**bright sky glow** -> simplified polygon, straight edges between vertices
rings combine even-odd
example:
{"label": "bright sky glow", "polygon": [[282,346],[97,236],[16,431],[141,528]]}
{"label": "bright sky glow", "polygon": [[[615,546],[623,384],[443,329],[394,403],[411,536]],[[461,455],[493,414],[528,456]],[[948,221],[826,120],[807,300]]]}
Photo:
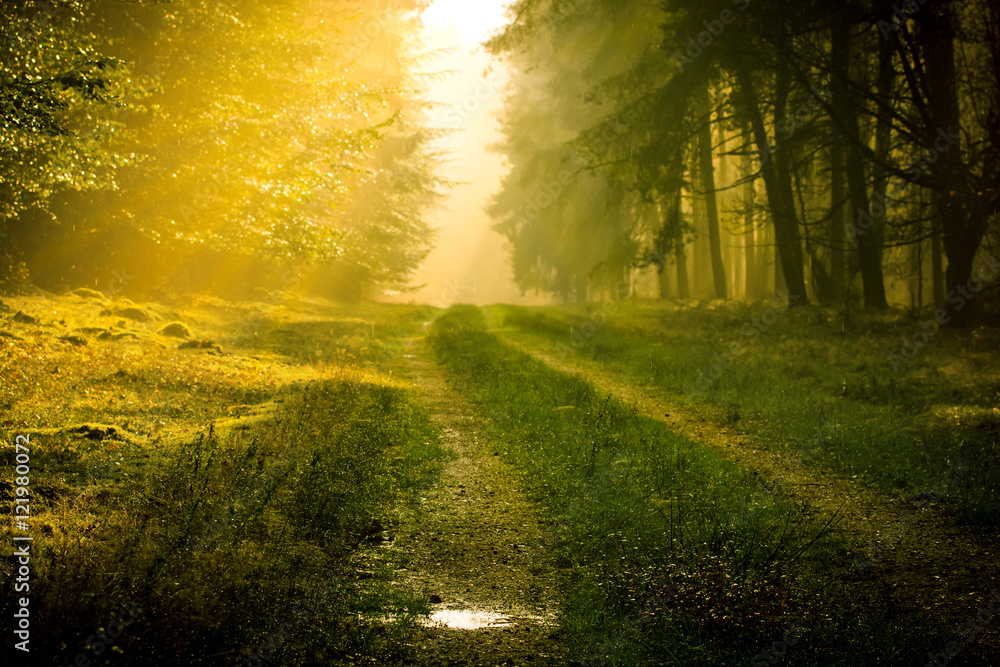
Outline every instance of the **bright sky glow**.
{"label": "bright sky glow", "polygon": [[431,126],[452,131],[434,145],[450,156],[443,175],[457,183],[440,207],[428,213],[428,220],[439,233],[435,249],[414,276],[413,286],[421,286],[416,291],[388,296],[392,301],[424,303],[444,308],[455,303],[514,303],[528,305],[551,302],[548,297],[522,296],[513,281],[503,238],[490,228],[492,221],[484,210],[499,186],[506,167],[503,157],[486,149],[501,139],[496,118],[503,106],[503,91],[508,79],[506,68],[478,45],[506,23],[503,5],[511,0],[436,0],[422,15],[425,28],[424,40],[428,50],[439,50],[438,58],[427,66],[428,71],[447,72],[449,76],[429,81],[426,96],[437,105],[429,114]]}
{"label": "bright sky glow", "polygon": [[427,28],[436,28],[446,31],[453,27],[458,33],[463,44],[468,47],[473,47],[485,40],[497,29],[505,23],[504,5],[507,0],[434,0],[433,4],[421,14]]}

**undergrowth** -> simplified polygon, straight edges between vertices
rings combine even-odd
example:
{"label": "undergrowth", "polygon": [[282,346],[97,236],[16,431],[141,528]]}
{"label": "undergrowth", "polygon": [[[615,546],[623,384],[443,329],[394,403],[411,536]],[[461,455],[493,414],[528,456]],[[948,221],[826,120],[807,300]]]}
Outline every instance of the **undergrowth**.
{"label": "undergrowth", "polygon": [[774,304],[732,305],[714,310],[638,302],[615,304],[608,315],[597,306],[594,315],[573,309],[498,307],[491,310],[507,335],[585,367],[612,369],[624,382],[641,384],[717,422],[736,426],[763,448],[780,451],[867,481],[886,493],[928,497],[967,526],[977,531],[994,531],[1000,524],[1000,378],[996,371],[997,332],[987,328],[964,331],[940,330],[903,365],[894,357],[920,329],[919,323],[899,315],[856,314],[849,325],[827,308],[799,308],[767,314]]}
{"label": "undergrowth", "polygon": [[[31,664],[241,665],[382,664],[399,656],[412,622],[428,612],[427,603],[392,585],[395,573],[371,556],[393,532],[401,506],[431,482],[444,455],[435,430],[412,392],[391,377],[398,360],[397,336],[412,330],[406,309],[386,307],[378,316],[394,327],[343,338],[357,323],[339,326],[336,315],[307,327],[308,339],[274,333],[291,322],[269,320],[268,335],[243,343],[271,350],[266,362],[278,371],[259,380],[254,371],[266,363],[240,355],[190,357],[149,344],[140,355],[115,343],[88,353],[103,361],[92,369],[84,362],[72,368],[80,384],[95,383],[100,391],[105,376],[119,387],[159,385],[165,392],[198,378],[204,399],[199,410],[149,414],[116,398],[118,391],[94,393],[107,402],[92,401],[89,416],[102,421],[76,426],[79,409],[55,407],[44,429],[31,430],[32,452]],[[25,374],[54,385],[30,394],[33,404],[10,393],[21,422],[44,410],[44,400],[64,392],[39,356],[38,367],[22,367]],[[349,350],[308,368],[292,355],[307,343],[314,348]],[[220,376],[190,374],[198,360],[215,364]],[[44,329],[25,333],[36,348],[47,345]],[[174,419],[171,438],[158,436],[156,423]],[[13,433],[5,440],[3,456],[13,461]],[[3,613],[11,617],[13,600],[4,595]],[[242,382],[237,372],[245,368],[251,382]],[[66,353],[89,359],[87,349]],[[125,609],[128,622],[115,624]],[[214,418],[201,421],[214,406]]]}

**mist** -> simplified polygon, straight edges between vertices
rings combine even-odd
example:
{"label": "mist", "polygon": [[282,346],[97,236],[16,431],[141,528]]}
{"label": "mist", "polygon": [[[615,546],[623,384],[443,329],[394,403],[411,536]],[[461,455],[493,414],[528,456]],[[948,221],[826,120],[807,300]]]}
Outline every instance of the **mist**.
{"label": "mist", "polygon": [[[502,302],[530,305],[551,302],[550,296],[530,293],[524,296],[514,282],[503,238],[491,228],[492,222],[486,210],[490,197],[498,188],[506,166],[503,156],[490,148],[500,140],[497,118],[503,104],[503,94],[509,78],[503,63],[486,52],[472,36],[463,34],[443,9],[443,16],[425,26],[424,37],[427,44],[446,51],[427,64],[428,68],[443,73],[429,84],[424,96],[434,104],[429,115],[429,124],[448,131],[434,146],[448,155],[443,174],[455,184],[439,207],[428,213],[438,234],[434,249],[414,274],[413,283],[416,288],[388,297],[397,302],[410,301],[444,307],[457,303],[484,304]],[[482,31],[477,38],[485,39],[488,33]]]}
{"label": "mist", "polygon": [[530,667],[704,665],[998,665],[1000,645],[1000,8],[988,0],[697,0],[7,0],[0,9],[0,496],[10,509],[0,531],[9,551],[0,564],[0,611],[10,620],[5,665]]}

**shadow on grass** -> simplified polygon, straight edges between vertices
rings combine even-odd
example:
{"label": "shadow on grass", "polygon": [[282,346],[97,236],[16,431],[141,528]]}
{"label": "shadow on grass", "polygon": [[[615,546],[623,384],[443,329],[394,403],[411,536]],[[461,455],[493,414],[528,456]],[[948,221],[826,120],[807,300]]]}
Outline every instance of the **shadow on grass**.
{"label": "shadow on grass", "polygon": [[[361,381],[349,377],[329,379],[285,396],[280,408],[265,418],[150,453],[141,466],[128,466],[117,471],[120,483],[105,479],[79,496],[60,498],[50,510],[75,515],[74,531],[37,540],[32,585],[32,664],[72,664],[80,653],[94,665],[113,657],[115,664],[181,665],[298,664],[376,663],[391,658],[415,616],[427,612],[425,604],[395,590],[389,569],[365,567],[358,557],[375,549],[393,527],[396,506],[432,476],[442,456],[434,429],[406,390],[392,384]],[[125,607],[142,610],[113,639],[104,631]]]}

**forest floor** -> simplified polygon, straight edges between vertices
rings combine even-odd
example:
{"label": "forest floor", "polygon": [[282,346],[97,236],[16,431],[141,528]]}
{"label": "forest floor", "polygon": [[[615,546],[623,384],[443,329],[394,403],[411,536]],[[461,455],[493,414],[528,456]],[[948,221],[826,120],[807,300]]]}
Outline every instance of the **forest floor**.
{"label": "forest floor", "polygon": [[[956,625],[989,605],[991,595],[1000,590],[1000,542],[995,535],[974,535],[937,510],[917,500],[901,501],[830,471],[808,466],[785,454],[758,448],[736,428],[711,422],[651,387],[630,385],[594,364],[573,363],[500,335],[507,344],[564,373],[578,376],[644,415],[693,440],[719,449],[728,458],[759,476],[763,484],[776,493],[791,499],[822,522],[831,521],[834,533],[846,539],[861,554],[854,586],[876,586],[882,588],[886,605],[902,616],[917,615],[939,619],[944,625]],[[989,624],[961,649],[966,656],[984,661],[1000,656],[1000,625]]]}
{"label": "forest floor", "polygon": [[508,466],[498,456],[482,433],[484,420],[478,417],[478,409],[449,384],[448,373],[430,359],[427,351],[411,340],[406,358],[408,371],[420,399],[443,434],[443,445],[456,455],[444,467],[438,484],[421,499],[418,508],[402,526],[393,548],[404,581],[419,595],[434,602],[429,622],[417,631],[412,641],[415,665],[565,665],[558,629],[559,571],[545,533],[546,522],[517,486]]}
{"label": "forest floor", "polygon": [[[782,584],[728,578],[734,563],[695,543],[660,558],[669,547],[665,509],[705,513],[718,536],[738,535],[784,554],[780,533],[783,502],[812,529],[830,524],[832,539],[817,541],[808,564],[791,560],[783,572],[830,590],[812,565],[818,561],[847,593],[815,598],[848,617],[874,600],[885,609],[886,623],[818,631],[786,657],[767,653],[769,664],[899,664],[891,657],[960,654],[950,664],[991,665],[1000,654],[1000,622],[988,609],[1000,584],[995,484],[1000,385],[995,369],[997,332],[940,333],[905,374],[890,375],[875,363],[898,343],[898,329],[842,338],[827,324],[805,325],[818,311],[786,316],[756,349],[725,375],[732,391],[689,402],[674,389],[738,330],[739,318],[694,308],[682,313],[648,305],[610,321],[572,354],[558,354],[570,322],[595,321],[568,309],[485,308],[483,331],[421,327],[436,309],[372,304],[334,304],[276,293],[259,302],[230,302],[213,297],[144,304],[81,289],[70,294],[5,296],[0,305],[0,394],[4,500],[14,500],[14,435],[31,436],[31,530],[35,537],[32,617],[44,664],[63,664],[88,647],[82,640],[129,599],[147,610],[117,645],[115,664],[248,664],[269,645],[272,664],[467,665],[659,664],[684,641],[691,650],[671,664],[713,664],[716,648],[750,660],[809,599],[786,604]],[[825,417],[843,424],[812,459],[801,444]],[[757,613],[748,623],[718,622],[732,608]],[[788,405],[753,397],[777,382]],[[634,657],[650,637],[658,641],[644,661]],[[700,574],[701,566],[724,569],[720,581]],[[867,648],[883,642],[892,648],[873,659]],[[836,653],[842,639],[853,641],[852,652]]]}

